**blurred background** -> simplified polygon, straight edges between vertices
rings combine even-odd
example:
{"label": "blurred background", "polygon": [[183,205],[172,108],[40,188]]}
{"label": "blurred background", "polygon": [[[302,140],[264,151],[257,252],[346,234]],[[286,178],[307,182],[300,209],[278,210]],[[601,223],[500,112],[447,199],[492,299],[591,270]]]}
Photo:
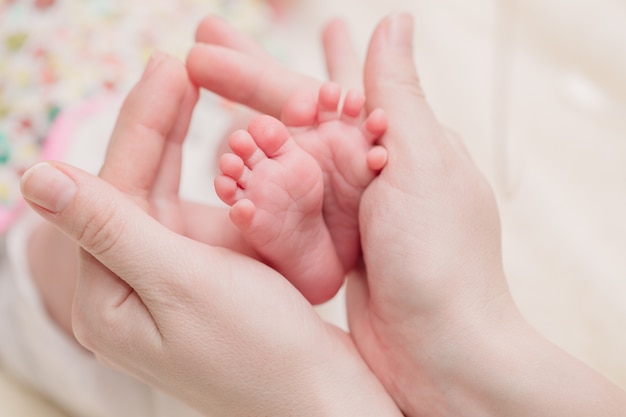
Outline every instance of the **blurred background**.
{"label": "blurred background", "polygon": [[[524,315],[549,339],[626,388],[626,219],[626,19],[626,3],[621,0],[473,0],[342,0],[294,1],[282,0],[264,6],[256,2],[194,2],[194,13],[180,12],[180,17],[189,19],[184,32],[160,27],[159,38],[150,43],[176,55],[190,46],[195,25],[202,14],[219,12],[250,33],[257,35],[274,53],[298,71],[325,77],[320,42],[320,30],[331,17],[343,17],[350,23],[356,43],[363,53],[375,24],[390,12],[409,11],[415,18],[415,58],[426,95],[441,120],[463,137],[473,157],[495,188],[501,209],[505,265],[513,295]],[[0,416],[65,416],[54,405],[0,371]],[[322,316],[345,326],[340,298],[320,308]],[[8,42],[8,9],[18,1],[4,1],[0,18],[0,35]],[[129,2],[136,16],[150,13],[156,2],[136,0]],[[44,19],[64,19],[64,14],[53,17],[54,2],[24,1],[24,5],[52,3]],[[137,79],[141,65],[129,69],[130,79]],[[123,93],[129,84],[120,83],[118,92]],[[176,13],[177,2],[171,1],[171,13]],[[97,77],[103,74],[94,72],[82,75]],[[151,21],[138,19],[144,26]],[[0,65],[0,78],[6,68]]]}

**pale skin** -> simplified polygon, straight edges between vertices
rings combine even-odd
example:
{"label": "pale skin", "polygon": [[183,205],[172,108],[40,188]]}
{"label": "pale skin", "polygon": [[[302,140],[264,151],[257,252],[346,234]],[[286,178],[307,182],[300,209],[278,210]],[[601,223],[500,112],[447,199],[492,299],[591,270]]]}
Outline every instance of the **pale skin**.
{"label": "pale skin", "polygon": [[[92,243],[80,252],[79,281],[74,302],[73,329],[78,341],[102,360],[176,396],[208,415],[241,416],[259,415],[288,416],[350,415],[353,411],[364,416],[401,416],[398,409],[356,351],[348,335],[322,321],[302,295],[279,273],[256,260],[237,252],[205,242],[214,233],[214,225],[205,220],[216,209],[178,199],[176,177],[180,172],[180,146],[189,117],[196,95],[194,86],[188,81],[184,67],[171,57],[154,57],[145,73],[124,104],[99,178],[62,163],[38,163],[23,177],[23,192],[34,209],[49,220],[68,222],[63,229],[76,243],[85,239]],[[107,251],[111,237],[134,254],[125,260]],[[109,231],[133,238],[132,242],[123,243],[98,226],[103,221],[113,227]],[[99,263],[110,254],[122,263],[114,266]],[[135,353],[130,357],[114,353],[125,346]],[[163,106],[156,115],[147,104],[156,101]],[[119,276],[138,278],[132,285]],[[177,283],[185,282],[192,287],[176,289]],[[137,285],[152,295],[139,295]],[[97,213],[84,209],[93,202]],[[152,278],[144,281],[147,264]],[[197,312],[202,318],[189,321]],[[111,348],[100,349],[103,342]],[[212,352],[204,357],[205,348]]]}
{"label": "pale skin", "polygon": [[[205,411],[236,415],[293,415],[294,405],[298,415],[400,415],[384,399],[387,392],[407,416],[621,416],[626,408],[625,392],[555,346],[530,327],[514,306],[502,267],[498,213],[492,191],[459,142],[439,124],[425,99],[413,64],[411,18],[402,14],[382,20],[372,37],[365,65],[364,83],[368,108],[383,108],[388,118],[388,130],[381,140],[389,155],[387,165],[363,193],[359,212],[365,268],[353,271],[347,286],[351,338],[320,324],[284,281],[241,256],[237,269],[222,270],[226,254],[192,241],[191,226],[184,237],[166,229],[144,213],[146,197],[155,194],[150,174],[152,165],[140,167],[141,176],[116,176],[114,169],[103,178],[116,186],[67,166],[53,167],[65,179],[49,184],[55,176],[27,173],[22,185],[25,196],[44,218],[62,229],[92,257],[83,252],[74,323],[82,341],[101,358],[163,388]],[[200,44],[191,51],[187,65],[192,82],[275,116],[296,86],[313,85],[314,81],[290,72],[250,49],[246,39],[231,33],[238,50]],[[129,159],[130,142],[119,140],[124,128],[113,137],[108,162],[112,166]],[[330,25],[325,38],[340,50],[347,46],[345,26]],[[220,37],[229,31],[211,18],[202,24],[199,33],[216,24]],[[379,390],[362,366],[361,357],[386,389]],[[340,55],[328,66],[344,76],[341,62],[348,55]],[[183,224],[203,227],[200,217],[185,216]],[[208,62],[220,62],[224,71],[206,72]],[[273,316],[281,318],[267,325],[267,311],[292,313]],[[169,132],[177,117],[172,117],[165,127],[161,132]],[[249,85],[254,94],[242,94],[241,85]],[[281,396],[255,395],[272,389]],[[320,375],[320,369],[334,369],[334,375]],[[359,381],[349,393],[345,391],[348,382]]]}
{"label": "pale skin", "polygon": [[[216,245],[230,248],[264,260],[279,271],[315,305],[334,297],[344,281],[345,275],[356,263],[360,254],[360,239],[357,219],[360,195],[386,162],[386,150],[374,144],[386,130],[386,118],[380,109],[365,117],[363,94],[350,89],[340,107],[341,86],[329,83],[320,87],[317,97],[305,90],[293,94],[282,110],[281,118],[294,133],[292,138],[281,121],[264,117],[254,118],[248,130],[235,132],[229,139],[232,152],[222,156],[220,162],[221,175],[216,178],[216,192],[224,202],[233,206],[229,214],[237,230],[224,224],[224,211],[215,209],[206,221],[222,228],[212,230],[210,241]],[[31,271],[51,318],[71,335],[70,308],[76,282],[76,247],[55,229],[44,223],[33,233],[28,246]]]}
{"label": "pale skin", "polygon": [[284,106],[282,119],[286,125],[269,116],[259,116],[253,119],[247,130],[240,130],[230,136],[229,143],[232,152],[224,154],[219,161],[221,173],[215,180],[216,192],[223,201],[231,206],[230,217],[252,247],[266,262],[284,275],[313,303],[325,302],[336,293],[343,282],[345,274],[354,267],[360,254],[360,237],[357,219],[361,194],[386,162],[386,150],[374,144],[387,128],[383,111],[375,111],[364,118],[364,95],[355,91],[349,91],[340,109],[341,87],[330,83],[320,88],[317,100],[295,96]]}

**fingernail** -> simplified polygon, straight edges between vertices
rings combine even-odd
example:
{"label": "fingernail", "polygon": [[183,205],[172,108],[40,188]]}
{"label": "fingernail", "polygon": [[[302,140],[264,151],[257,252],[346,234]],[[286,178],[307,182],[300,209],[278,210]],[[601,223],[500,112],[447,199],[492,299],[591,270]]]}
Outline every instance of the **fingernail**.
{"label": "fingernail", "polygon": [[163,62],[168,55],[160,50],[155,50],[152,54],[144,70],[143,77],[147,76],[154,72],[154,70],[158,67],[161,62]]}
{"label": "fingernail", "polygon": [[77,191],[77,185],[69,176],[49,163],[45,162],[41,162],[34,165],[23,174],[20,184],[22,193],[25,199],[53,213],[58,213],[62,211],[67,207],[74,197]]}
{"label": "fingernail", "polygon": [[388,28],[388,36],[391,43],[396,46],[401,47],[411,48],[412,42],[412,37],[413,21],[411,15],[402,13],[404,14],[396,14],[390,17]]}

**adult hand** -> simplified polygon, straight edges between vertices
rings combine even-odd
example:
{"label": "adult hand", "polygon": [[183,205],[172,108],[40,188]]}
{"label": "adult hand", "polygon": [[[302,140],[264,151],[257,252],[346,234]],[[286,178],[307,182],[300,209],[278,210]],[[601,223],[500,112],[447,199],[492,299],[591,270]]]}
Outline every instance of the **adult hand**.
{"label": "adult hand", "polygon": [[[543,338],[528,325],[516,309],[508,289],[502,266],[498,210],[492,191],[458,139],[439,124],[424,97],[412,58],[412,20],[404,14],[383,20],[372,37],[365,66],[365,89],[370,108],[383,107],[389,118],[389,129],[381,141],[389,153],[389,163],[363,196],[360,217],[365,266],[348,280],[348,310],[350,327],[359,350],[406,415],[505,415],[510,416],[549,415],[554,416],[621,415],[626,407],[623,392]],[[309,85],[312,80],[292,74],[249,48],[250,42],[234,42],[230,51],[209,45],[194,48],[187,63],[190,75],[199,85],[254,108],[276,115],[297,84]],[[361,79],[353,76],[356,59],[341,21],[327,26],[324,38],[329,75],[354,87]],[[218,73],[206,70],[213,61],[222,61],[225,71]],[[241,83],[256,92],[250,95],[237,94]],[[255,70],[236,71],[238,66]]]}
{"label": "adult hand", "polygon": [[82,248],[78,288],[74,304],[74,330],[78,340],[104,361],[174,395],[208,415],[240,416],[400,415],[396,407],[356,351],[349,336],[322,321],[303,297],[279,273],[244,255],[203,243],[212,232],[206,213],[212,209],[178,200],[181,148],[197,92],[187,78],[184,67],[171,58],[159,56],[151,61],[144,75],[124,103],[99,178],[62,163],[40,163],[27,171],[22,180],[22,193],[37,213],[61,229]]}
{"label": "adult hand", "polygon": [[619,415],[626,410],[624,393],[543,338],[529,326],[517,311],[507,286],[502,265],[499,216],[492,190],[456,137],[448,133],[437,120],[424,97],[414,65],[412,50],[412,19],[406,15],[398,15],[384,20],[375,31],[368,50],[364,78],[368,107],[385,109],[390,127],[380,142],[389,152],[388,165],[363,194],[360,213],[364,269],[350,277],[347,290],[349,323],[359,350],[406,415],[528,416]]}

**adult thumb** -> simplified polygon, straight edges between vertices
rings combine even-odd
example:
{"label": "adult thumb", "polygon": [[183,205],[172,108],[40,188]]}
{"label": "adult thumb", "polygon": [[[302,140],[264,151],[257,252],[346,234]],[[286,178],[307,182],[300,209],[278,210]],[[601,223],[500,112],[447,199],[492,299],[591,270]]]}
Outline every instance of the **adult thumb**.
{"label": "adult thumb", "polygon": [[367,52],[364,74],[369,106],[393,105],[396,101],[391,94],[386,93],[388,88],[392,89],[394,93],[416,97],[423,96],[413,59],[413,20],[410,14],[395,14],[387,17],[378,24],[371,38]]}
{"label": "adult thumb", "polygon": [[388,148],[391,158],[404,157],[415,163],[421,161],[424,149],[430,149],[439,142],[442,129],[426,100],[414,62],[413,49],[413,18],[407,14],[395,14],[387,17],[380,22],[371,38],[367,54],[364,73],[364,83],[369,111],[381,107],[386,113],[390,124],[386,134],[380,142]]}
{"label": "adult thumb", "polygon": [[[162,275],[153,274],[154,279],[150,284],[139,279],[150,270],[163,267],[158,256],[153,249],[156,242],[166,241],[164,234],[172,234],[122,193],[104,180],[69,165],[55,162],[41,162],[28,169],[23,176],[21,182],[22,194],[31,207],[46,220],[54,224],[78,244],[85,251],[81,255],[81,271],[74,308],[78,307],[78,329],[74,321],[75,336],[89,349],[108,357],[107,351],[116,351],[127,339],[143,339],[149,345],[160,337],[155,320],[144,301],[146,296],[162,286],[154,282]],[[137,281],[124,282],[121,277]]]}

